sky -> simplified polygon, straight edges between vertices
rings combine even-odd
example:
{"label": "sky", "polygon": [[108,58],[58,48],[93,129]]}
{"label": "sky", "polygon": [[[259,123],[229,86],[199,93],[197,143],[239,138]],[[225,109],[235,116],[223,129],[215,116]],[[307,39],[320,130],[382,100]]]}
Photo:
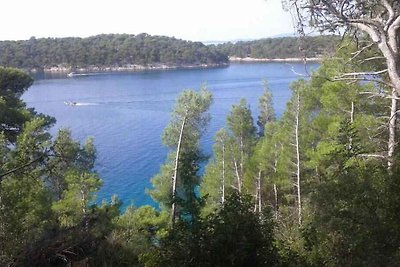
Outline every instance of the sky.
{"label": "sky", "polygon": [[1,4],[2,13],[0,17],[0,40],[25,40],[33,36],[37,38],[46,37],[84,37],[107,33],[125,33],[132,34],[147,33],[153,35],[164,35],[192,41],[228,41],[241,39],[256,39],[284,34],[293,34],[294,31],[290,14],[282,10],[281,0],[35,0],[3,0]]}

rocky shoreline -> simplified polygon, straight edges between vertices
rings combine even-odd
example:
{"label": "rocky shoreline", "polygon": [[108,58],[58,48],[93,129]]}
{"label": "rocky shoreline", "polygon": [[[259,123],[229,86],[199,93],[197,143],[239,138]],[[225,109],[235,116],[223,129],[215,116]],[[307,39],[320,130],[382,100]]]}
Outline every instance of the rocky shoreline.
{"label": "rocky shoreline", "polygon": [[155,64],[142,65],[138,64],[129,64],[121,66],[94,66],[96,65],[85,67],[73,67],[66,65],[53,66],[49,67],[45,67],[41,69],[32,69],[28,72],[37,73],[41,72],[48,73],[66,73],[64,74],[73,73],[88,73],[111,72],[133,72],[138,71],[161,70],[188,69],[205,68],[209,68],[224,67],[229,66],[229,63],[198,64],[186,64],[174,65],[157,63]]}
{"label": "rocky shoreline", "polygon": [[[181,64],[177,65],[157,63],[145,65],[137,64],[129,64],[121,66],[96,66],[94,65],[86,67],[72,67],[65,64],[60,65],[56,66],[46,67],[39,69],[31,69],[26,71],[33,73],[67,74],[74,73],[78,74],[87,73],[114,72],[126,72],[167,70],[184,69],[214,68],[223,67],[227,67],[231,63],[243,63],[266,62],[304,62],[304,58],[255,58],[247,57],[243,58],[237,57],[229,57],[229,63],[196,64]],[[321,62],[323,58],[306,58],[306,62]]]}
{"label": "rocky shoreline", "polygon": [[[247,57],[243,58],[239,57],[229,57],[229,61],[232,62],[257,62],[304,62],[304,59],[304,58],[255,58]],[[319,58],[315,57],[317,58],[305,58],[305,60],[308,62],[321,62],[323,58]]]}

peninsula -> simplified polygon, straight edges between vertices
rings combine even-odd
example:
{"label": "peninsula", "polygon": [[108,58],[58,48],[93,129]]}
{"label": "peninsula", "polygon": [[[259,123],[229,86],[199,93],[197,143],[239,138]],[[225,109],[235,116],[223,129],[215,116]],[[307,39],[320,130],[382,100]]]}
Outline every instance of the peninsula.
{"label": "peninsula", "polygon": [[105,34],[84,38],[41,38],[37,39],[33,37],[28,40],[18,41],[0,41],[0,66],[19,68],[29,72],[64,73],[76,73],[160,70],[187,68],[207,68],[227,66],[231,62],[301,62],[304,58],[308,61],[320,61],[322,57],[330,54],[335,51],[340,39],[336,36],[317,36],[297,38],[293,37],[270,38],[250,41],[229,42],[217,45],[206,45],[200,42],[194,42],[163,36],[154,36],[144,33],[138,35],[122,34]]}
{"label": "peninsula", "polygon": [[0,65],[38,72],[69,72],[80,71],[84,72],[109,71],[126,71],[160,69],[191,68],[199,68],[224,66],[229,63],[228,57],[213,46],[207,46],[200,42],[185,41],[171,37],[159,36],[154,36],[144,33],[139,35],[119,34],[106,34],[83,38],[43,38],[37,39],[33,37],[28,40],[20,41],[0,41]]}

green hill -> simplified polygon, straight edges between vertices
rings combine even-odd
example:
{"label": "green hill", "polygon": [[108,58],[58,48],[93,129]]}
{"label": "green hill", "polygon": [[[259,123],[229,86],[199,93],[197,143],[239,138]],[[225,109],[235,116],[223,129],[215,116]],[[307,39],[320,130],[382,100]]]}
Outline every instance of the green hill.
{"label": "green hill", "polygon": [[198,65],[202,64],[215,65],[226,63],[228,62],[228,58],[214,47],[207,46],[199,42],[191,42],[163,36],[153,36],[146,34],[133,35],[123,34],[107,34],[84,38],[43,38],[37,39],[33,37],[31,39],[22,41],[4,41],[0,42],[0,65],[25,69],[44,69],[53,67],[78,68],[86,68],[90,66],[104,67],[117,66],[124,66],[132,64],[142,65],[157,64],[164,64],[173,66],[188,65]]}
{"label": "green hill", "polygon": [[220,52],[231,57],[238,57],[243,58],[247,57],[256,58],[266,58],[270,59],[283,58],[299,58],[304,56],[311,58],[334,53],[337,45],[340,41],[340,37],[336,36],[309,36],[304,38],[292,37],[269,38],[251,41],[241,41],[234,43],[231,42],[222,44],[216,46]]}

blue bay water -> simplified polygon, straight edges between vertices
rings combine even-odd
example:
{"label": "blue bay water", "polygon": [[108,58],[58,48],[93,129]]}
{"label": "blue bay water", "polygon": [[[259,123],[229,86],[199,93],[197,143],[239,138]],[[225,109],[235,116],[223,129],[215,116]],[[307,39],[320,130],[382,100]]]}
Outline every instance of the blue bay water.
{"label": "blue bay water", "polygon": [[[305,73],[305,65],[294,63],[248,63],[244,64],[233,64],[225,68],[179,70],[125,73],[111,73],[81,76],[72,78],[38,79],[23,96],[29,107],[33,107],[39,112],[55,117],[57,121],[51,132],[55,133],[59,128],[70,128],[74,137],[82,142],[91,135],[94,139],[98,154],[96,169],[104,183],[97,195],[97,201],[108,200],[115,194],[123,201],[124,206],[133,204],[139,206],[147,204],[154,205],[153,201],[145,192],[146,188],[151,188],[150,178],[158,172],[168,152],[161,142],[161,134],[167,124],[176,98],[183,89],[199,89],[204,83],[214,96],[214,102],[210,110],[212,118],[206,133],[202,140],[202,148],[210,155],[212,150],[213,136],[217,130],[224,126],[226,117],[233,104],[237,104],[242,97],[247,100],[253,112],[255,121],[258,113],[258,99],[263,93],[262,80],[267,80],[273,95],[274,107],[277,114],[281,115],[291,94],[289,87],[290,83],[300,78],[297,73]],[[64,101],[73,101],[78,104],[74,106],[65,105]],[[317,68],[318,64],[308,64],[308,70]]]}

